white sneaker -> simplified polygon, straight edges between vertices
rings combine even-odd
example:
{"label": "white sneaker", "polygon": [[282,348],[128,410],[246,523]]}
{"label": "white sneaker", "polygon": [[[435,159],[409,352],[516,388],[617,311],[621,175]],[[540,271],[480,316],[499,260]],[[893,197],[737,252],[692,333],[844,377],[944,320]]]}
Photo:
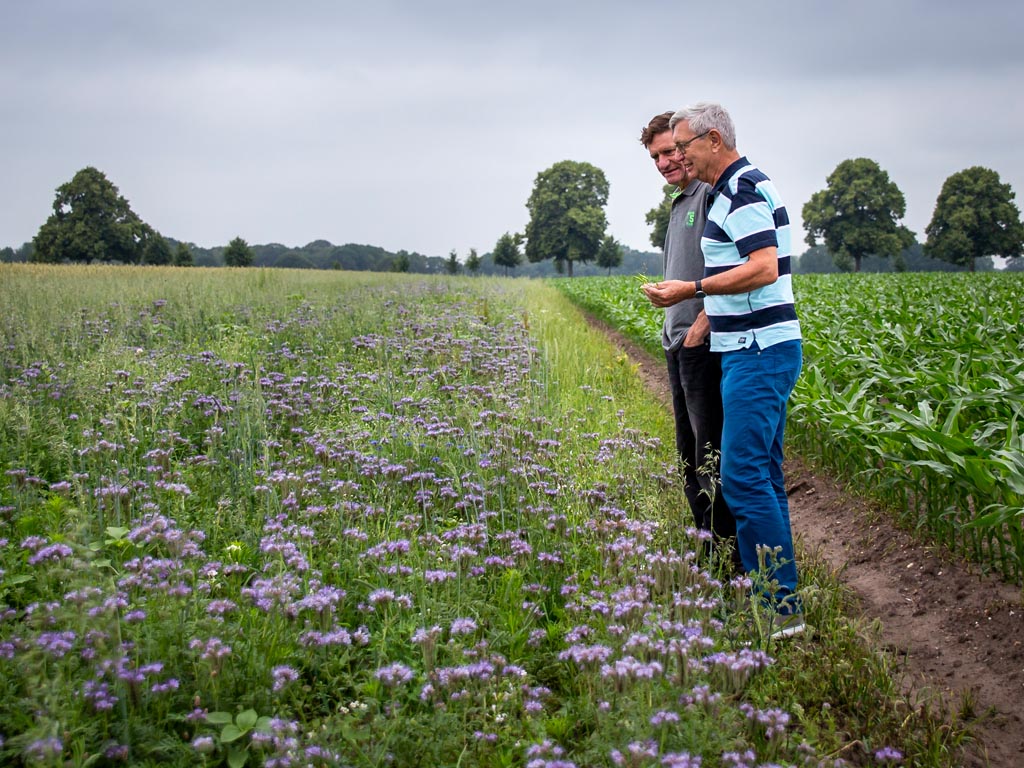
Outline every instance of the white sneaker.
{"label": "white sneaker", "polygon": [[776,625],[769,635],[769,639],[774,639],[778,640],[791,638],[804,632],[806,627],[802,613],[793,613],[791,614],[776,614]]}

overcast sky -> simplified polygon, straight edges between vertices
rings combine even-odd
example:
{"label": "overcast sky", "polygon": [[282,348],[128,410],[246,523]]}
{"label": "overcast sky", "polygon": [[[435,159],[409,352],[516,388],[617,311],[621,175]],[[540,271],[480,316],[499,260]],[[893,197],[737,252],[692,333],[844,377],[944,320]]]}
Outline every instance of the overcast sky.
{"label": "overcast sky", "polygon": [[537,173],[565,159],[592,163],[604,171],[610,183],[609,232],[632,249],[652,250],[644,215],[661,200],[661,180],[638,140],[640,130],[654,114],[703,100],[722,102],[735,119],[739,150],[773,178],[790,211],[798,252],[804,248],[801,208],[841,160],[858,157],[875,159],[908,200],[905,222],[921,240],[946,177],[975,164],[994,169],[1021,199],[1024,183],[1024,2],[924,0],[669,2],[404,0],[310,1],[0,0],[0,246],[19,246],[33,237],[52,210],[56,188],[90,164],[105,173],[141,218],[166,236],[211,248],[240,235],[251,244],[362,243],[435,255],[491,250],[501,233],[522,231],[528,218],[525,205]]}

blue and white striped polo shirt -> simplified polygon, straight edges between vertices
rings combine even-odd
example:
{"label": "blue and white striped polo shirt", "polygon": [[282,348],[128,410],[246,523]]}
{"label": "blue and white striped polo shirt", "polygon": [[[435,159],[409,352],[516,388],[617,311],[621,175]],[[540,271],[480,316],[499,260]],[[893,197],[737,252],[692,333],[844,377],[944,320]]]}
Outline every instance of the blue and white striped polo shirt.
{"label": "blue and white striped polo shirt", "polygon": [[778,256],[778,279],[773,283],[745,293],[730,295],[709,295],[705,300],[705,309],[711,325],[711,347],[712,351],[727,352],[750,347],[755,340],[762,349],[782,342],[801,338],[801,331],[795,310],[792,287],[790,227],[788,213],[772,181],[744,157],[731,164],[722,174],[712,191],[713,198],[701,243],[705,261],[704,278],[730,270],[747,262],[749,254],[764,247],[776,246]]}

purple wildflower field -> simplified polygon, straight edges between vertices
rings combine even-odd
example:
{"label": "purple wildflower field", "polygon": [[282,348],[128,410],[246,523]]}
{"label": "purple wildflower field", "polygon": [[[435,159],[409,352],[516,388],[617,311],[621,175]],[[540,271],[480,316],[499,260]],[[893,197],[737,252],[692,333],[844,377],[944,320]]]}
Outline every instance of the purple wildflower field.
{"label": "purple wildflower field", "polygon": [[[518,766],[837,766],[806,743],[797,718],[756,691],[759,678],[775,673],[774,648],[726,626],[727,612],[747,599],[749,580],[725,578],[698,563],[699,536],[664,514],[682,504],[669,444],[651,434],[632,381],[604,361],[563,364],[582,342],[564,327],[551,347],[560,298],[543,286],[511,288],[509,282],[378,277],[375,282],[322,274],[314,285],[226,286],[201,297],[158,280],[118,300],[84,280],[77,304],[57,306],[48,345],[16,316],[4,318],[0,371],[0,760],[8,765]],[[190,274],[189,281],[228,280]],[[601,371],[574,381],[574,371]]]}

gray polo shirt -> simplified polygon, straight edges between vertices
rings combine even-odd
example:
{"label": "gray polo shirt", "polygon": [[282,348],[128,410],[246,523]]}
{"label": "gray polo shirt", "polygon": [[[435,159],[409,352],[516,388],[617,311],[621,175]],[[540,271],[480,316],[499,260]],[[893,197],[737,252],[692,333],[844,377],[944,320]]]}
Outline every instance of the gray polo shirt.
{"label": "gray polo shirt", "polygon": [[[694,180],[683,190],[677,190],[673,202],[664,247],[664,279],[694,281],[702,278],[704,274],[704,260],[701,248],[701,240],[706,222],[706,201],[711,186],[698,180]],[[685,335],[703,307],[703,300],[690,299],[666,308],[663,329],[663,347],[669,351],[675,351],[682,345]]]}

